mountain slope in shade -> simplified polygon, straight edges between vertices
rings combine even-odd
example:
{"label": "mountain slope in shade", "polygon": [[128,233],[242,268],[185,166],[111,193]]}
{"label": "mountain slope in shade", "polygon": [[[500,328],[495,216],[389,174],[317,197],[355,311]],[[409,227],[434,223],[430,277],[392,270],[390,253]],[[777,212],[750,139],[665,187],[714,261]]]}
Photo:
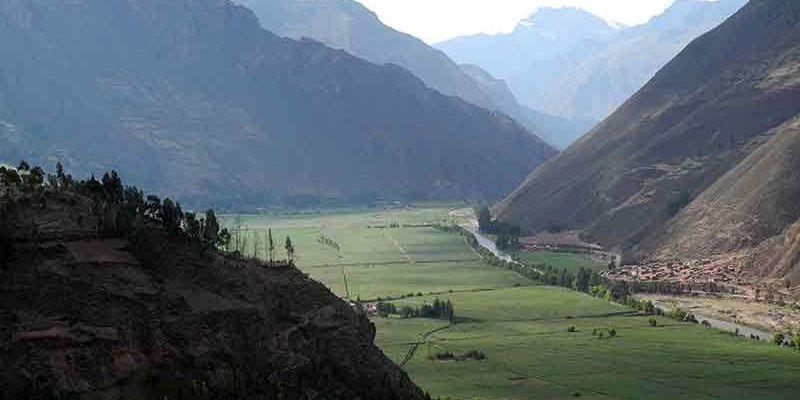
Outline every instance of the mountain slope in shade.
{"label": "mountain slope in shade", "polygon": [[305,37],[317,40],[331,47],[344,50],[356,56],[377,64],[395,64],[407,69],[431,87],[444,94],[459,97],[473,104],[509,115],[535,135],[563,148],[563,144],[588,131],[587,122],[560,118],[541,113],[530,113],[519,103],[504,82],[496,79],[483,70],[473,65],[457,65],[441,51],[433,48],[415,37],[395,30],[383,24],[376,15],[357,2],[350,0],[238,0],[237,2],[253,10],[258,16],[263,27],[281,36],[297,39]]}
{"label": "mountain slope in shade", "polygon": [[29,158],[48,165],[62,159],[69,168],[81,174],[114,168],[131,172],[131,177],[150,190],[177,193],[182,200],[226,207],[282,202],[313,202],[328,198],[349,200],[415,198],[490,198],[508,192],[534,167],[556,152],[509,118],[438,93],[400,67],[375,65],[312,41],[282,39],[262,29],[251,11],[223,0],[82,0],[1,0],[0,5],[0,154],[6,160]]}
{"label": "mountain slope in shade", "polygon": [[[585,12],[572,9],[541,9],[526,20],[512,33],[504,35],[468,37],[460,38],[437,45],[457,61],[476,63],[508,81],[520,102],[536,110],[564,117],[578,117],[602,120],[645,84],[655,73],[695,38],[716,26],[744,5],[747,0],[724,0],[713,2],[702,0],[680,0],[646,24],[634,27],[615,29],[599,18]],[[578,12],[586,14],[580,19],[575,16]],[[570,34],[556,35],[566,29]]]}
{"label": "mountain slope in shade", "polygon": [[333,48],[344,50],[358,57],[377,64],[394,64],[404,67],[435,89],[446,95],[457,96],[471,103],[489,109],[495,108],[491,100],[459,67],[442,52],[432,48],[417,38],[395,30],[384,25],[375,14],[357,2],[349,0],[235,0],[240,4],[254,11],[265,29],[281,36],[297,39],[305,37],[317,40]]}
{"label": "mountain slope in shade", "polygon": [[[697,39],[663,69],[640,91],[588,135],[531,174],[524,184],[498,205],[495,211],[502,220],[519,223],[534,232],[556,224],[583,231],[585,236],[607,247],[624,250],[631,259],[652,254],[663,242],[684,246],[685,255],[695,255],[716,249],[725,251],[751,245],[778,233],[796,218],[794,206],[782,205],[794,196],[794,184],[786,185],[785,181],[793,176],[792,159],[774,154],[765,157],[761,152],[779,152],[790,138],[777,139],[794,131],[792,120],[800,113],[800,82],[797,78],[800,62],[800,3],[787,0],[761,0],[752,2],[719,27]],[[749,212],[763,214],[756,223],[736,221],[737,209],[729,210],[722,204],[734,204]],[[698,220],[715,220],[706,234],[699,233]],[[745,173],[761,162],[772,163],[754,176]],[[730,241],[718,240],[713,229],[727,229]],[[674,214],[693,199],[698,199],[675,218]],[[698,234],[705,238],[699,244],[687,236]],[[712,210],[715,216],[703,218],[702,210]],[[731,233],[732,229],[742,229],[743,235]]]}
{"label": "mountain slope in shade", "polygon": [[547,142],[559,149],[563,149],[594,127],[595,121],[589,119],[567,118],[559,117],[536,111],[519,104],[505,81],[495,78],[478,66],[468,64],[464,64],[460,67],[478,84],[494,103],[507,112]]}

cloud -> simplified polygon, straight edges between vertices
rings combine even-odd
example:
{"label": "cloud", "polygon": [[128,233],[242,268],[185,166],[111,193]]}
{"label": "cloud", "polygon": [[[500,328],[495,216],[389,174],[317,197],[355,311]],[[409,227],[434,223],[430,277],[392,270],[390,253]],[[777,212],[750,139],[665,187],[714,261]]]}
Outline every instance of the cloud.
{"label": "cloud", "polygon": [[574,6],[582,8],[610,21],[631,25],[643,23],[653,16],[659,14],[675,0],[357,0],[377,13],[384,23],[394,28],[414,35],[428,42],[432,43],[467,34],[510,32],[518,22],[540,7],[549,6]]}

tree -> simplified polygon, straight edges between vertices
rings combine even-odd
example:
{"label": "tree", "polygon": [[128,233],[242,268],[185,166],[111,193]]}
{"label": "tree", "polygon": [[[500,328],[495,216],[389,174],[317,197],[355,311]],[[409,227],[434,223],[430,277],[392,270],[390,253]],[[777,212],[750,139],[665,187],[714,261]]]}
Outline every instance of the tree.
{"label": "tree", "polygon": [[206,211],[203,230],[203,238],[207,247],[212,248],[216,247],[218,245],[220,226],[214,211],[210,209]]}
{"label": "tree", "polygon": [[[187,235],[193,240],[197,240],[201,238],[201,233],[202,227],[201,221],[197,219],[196,214],[192,212],[188,212],[184,214],[184,229]],[[166,199],[165,204],[166,206]]]}
{"label": "tree", "polygon": [[[172,235],[178,235],[181,231],[181,222],[184,218],[184,215],[179,204],[174,203],[171,199],[165,198],[160,208],[160,213],[158,217],[161,221],[164,228]],[[191,219],[194,220],[195,218],[194,214],[188,213],[186,214],[191,214]],[[187,229],[187,233],[189,233],[191,229]]]}
{"label": "tree", "polygon": [[32,169],[29,169],[29,173],[22,175],[23,185],[29,190],[35,189],[40,186],[44,183],[45,175],[44,171],[39,167],[37,166]]}
{"label": "tree", "polygon": [[0,172],[3,174],[0,177],[4,181],[6,185],[19,187],[22,183],[22,179],[17,171],[13,169],[0,168]]}
{"label": "tree", "polygon": [[30,170],[30,166],[25,160],[21,160],[21,161],[17,169],[20,171],[28,171]]}
{"label": "tree", "polygon": [[786,340],[786,336],[782,333],[776,333],[775,335],[774,333],[773,342],[777,345],[782,346]]}
{"label": "tree", "polygon": [[481,206],[478,212],[478,218],[479,230],[483,232],[487,232],[492,230],[492,218],[491,213],[488,206],[484,205],[485,206]]}
{"label": "tree", "polygon": [[162,207],[160,198],[156,196],[152,195],[147,195],[144,208],[145,210],[145,216],[154,219],[159,219],[162,212]]}
{"label": "tree", "polygon": [[286,238],[285,244],[284,248],[285,247],[287,254],[288,260],[291,262],[295,261],[294,260],[294,247],[292,243],[291,239],[288,235]]}
{"label": "tree", "polygon": [[218,238],[217,243],[216,243],[218,247],[223,249],[226,251],[230,251],[232,240],[232,236],[230,232],[227,228],[223,228],[220,232]]}
{"label": "tree", "polygon": [[267,240],[268,247],[268,251],[269,261],[272,262],[274,261],[274,254],[275,246],[273,238],[271,229],[269,229],[268,232],[268,242]]}

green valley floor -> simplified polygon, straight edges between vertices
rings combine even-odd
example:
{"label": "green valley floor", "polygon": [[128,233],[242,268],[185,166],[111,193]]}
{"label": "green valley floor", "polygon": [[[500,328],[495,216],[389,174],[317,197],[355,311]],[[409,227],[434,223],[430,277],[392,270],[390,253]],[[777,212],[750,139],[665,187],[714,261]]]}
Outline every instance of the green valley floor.
{"label": "green valley floor", "polygon": [[[652,328],[647,317],[638,315],[629,309],[562,288],[538,286],[509,271],[487,265],[467,246],[462,237],[424,226],[431,223],[451,223],[448,206],[430,205],[386,210],[360,209],[313,213],[246,216],[226,216],[225,225],[247,227],[248,251],[264,256],[267,228],[281,245],[285,236],[291,236],[296,248],[299,267],[342,297],[366,300],[407,297],[393,302],[398,307],[429,304],[437,298],[452,301],[456,315],[455,322],[424,318],[371,317],[377,328],[377,344],[435,399],[555,399],[578,398],[601,399],[790,399],[800,392],[800,352],[760,342],[737,338],[725,332],[663,318]],[[544,254],[525,256],[561,268],[584,266],[601,267],[577,256]],[[485,354],[485,360],[441,361],[435,355],[449,352],[457,356],[476,350]]]}

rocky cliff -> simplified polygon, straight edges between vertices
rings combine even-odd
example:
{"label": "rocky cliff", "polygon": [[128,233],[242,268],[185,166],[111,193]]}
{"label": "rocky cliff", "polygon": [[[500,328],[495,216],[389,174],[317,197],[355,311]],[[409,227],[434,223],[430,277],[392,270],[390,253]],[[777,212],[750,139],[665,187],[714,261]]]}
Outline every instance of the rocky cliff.
{"label": "rocky cliff", "polygon": [[158,227],[147,228],[133,240],[97,236],[98,220],[91,201],[79,195],[61,193],[46,189],[43,193],[30,194],[3,208],[2,246],[0,252],[0,386],[3,398],[18,399],[282,399],[424,399],[424,394],[373,343],[375,328],[369,321],[321,285],[294,268],[266,268],[260,263],[218,253],[198,253],[182,240],[167,235]]}

